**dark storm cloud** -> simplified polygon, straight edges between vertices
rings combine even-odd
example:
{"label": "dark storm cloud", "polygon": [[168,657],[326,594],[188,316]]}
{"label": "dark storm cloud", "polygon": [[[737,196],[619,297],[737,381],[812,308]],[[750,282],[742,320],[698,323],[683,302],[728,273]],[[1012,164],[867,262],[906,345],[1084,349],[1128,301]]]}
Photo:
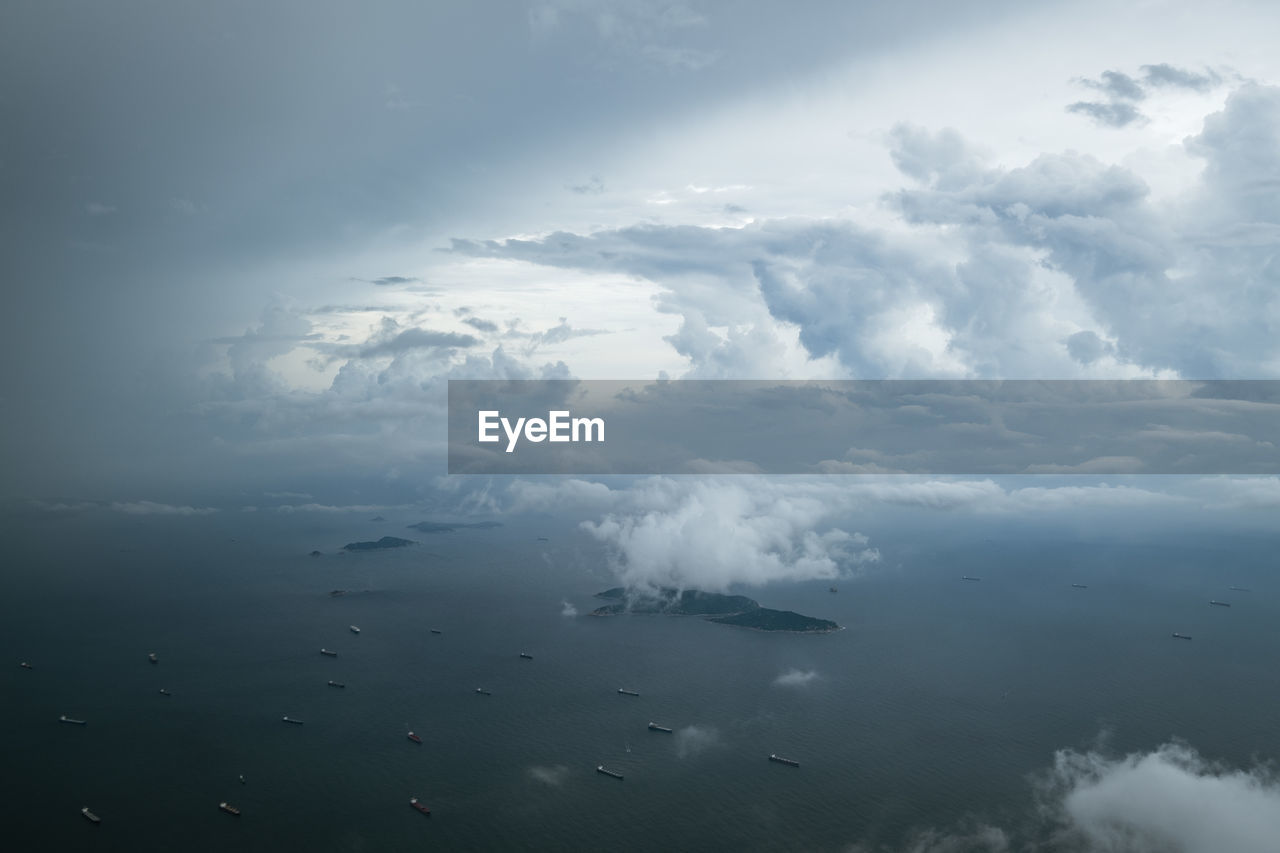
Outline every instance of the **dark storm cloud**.
{"label": "dark storm cloud", "polygon": [[1204,91],[1220,83],[1222,79],[1220,73],[1208,68],[1205,73],[1199,74],[1164,63],[1152,65],[1144,65],[1141,69],[1144,75],[1144,82],[1153,86],[1166,86],[1190,89],[1197,91]]}
{"label": "dark storm cloud", "polygon": [[823,1],[797,11],[777,3],[432,3],[386,0],[368,6],[325,0],[262,5],[123,2],[7,3],[0,28],[0,99],[5,111],[0,246],[7,301],[0,332],[7,348],[0,397],[6,401],[5,446],[26,448],[5,467],[5,490],[50,489],[61,479],[104,483],[163,470],[155,458],[195,458],[181,443],[190,430],[161,429],[162,413],[186,410],[211,363],[197,343],[240,331],[272,292],[318,304],[344,304],[350,282],[325,272],[341,257],[438,241],[445,233],[508,234],[543,203],[508,193],[548,164],[583,159],[607,142],[848,59],[906,48],[933,34],[952,36],[1023,7],[1009,0],[978,10],[923,0],[890,5]]}
{"label": "dark storm cloud", "polygon": [[421,280],[415,277],[393,276],[386,276],[367,282],[379,286],[388,286],[416,283]]}
{"label": "dark storm cloud", "polygon": [[1066,107],[1066,111],[1085,115],[1093,119],[1096,123],[1113,127],[1123,127],[1145,119],[1141,112],[1131,104],[1116,102],[1087,102],[1081,101],[1072,103]]}
{"label": "dark storm cloud", "polygon": [[367,358],[397,354],[416,349],[467,348],[478,345],[480,340],[470,335],[451,332],[442,332],[419,328],[411,328],[388,337],[379,339],[361,346],[357,350],[359,357]]}
{"label": "dark storm cloud", "polygon": [[1087,365],[1093,363],[1103,356],[1114,353],[1114,347],[1091,330],[1087,330],[1073,334],[1066,339],[1066,346],[1071,356],[1082,364]]}
{"label": "dark storm cloud", "polygon": [[1084,115],[1101,125],[1119,128],[1143,121],[1145,117],[1133,103],[1145,99],[1147,92],[1141,82],[1122,72],[1108,70],[1102,72],[1097,80],[1081,79],[1077,81],[1080,85],[1101,92],[1107,97],[1107,101],[1079,101],[1066,106],[1068,112]]}
{"label": "dark storm cloud", "polygon": [[476,317],[465,317],[462,322],[484,333],[496,333],[499,327],[496,323]]}
{"label": "dark storm cloud", "polygon": [[[1146,97],[1146,93],[1139,81],[1122,72],[1108,70],[1101,73],[1098,81],[1085,80],[1080,81],[1085,85],[1103,92],[1111,98],[1133,100],[1141,100]],[[1159,66],[1164,69],[1169,66]]]}
{"label": "dark storm cloud", "polygon": [[1066,106],[1067,111],[1087,116],[1099,124],[1114,127],[1122,127],[1145,121],[1146,117],[1137,108],[1134,103],[1145,99],[1153,88],[1178,88],[1202,92],[1221,84],[1222,76],[1217,72],[1208,68],[1202,75],[1164,63],[1141,66],[1142,78],[1138,79],[1119,71],[1103,71],[1097,80],[1080,79],[1080,85],[1105,93],[1107,101],[1079,101]]}

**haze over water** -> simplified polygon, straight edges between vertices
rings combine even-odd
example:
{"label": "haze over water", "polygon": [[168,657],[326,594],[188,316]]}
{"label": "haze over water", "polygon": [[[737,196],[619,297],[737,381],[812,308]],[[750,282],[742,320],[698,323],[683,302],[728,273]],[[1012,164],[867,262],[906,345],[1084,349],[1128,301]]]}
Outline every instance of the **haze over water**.
{"label": "haze over water", "polygon": [[[14,516],[5,525],[13,584],[0,607],[0,637],[11,661],[1,672],[6,773],[19,782],[4,807],[14,849],[119,850],[670,849],[840,850],[856,843],[895,850],[930,826],[945,832],[974,821],[1018,826],[1035,807],[1034,778],[1065,748],[1146,752],[1176,737],[1235,768],[1266,760],[1278,690],[1268,669],[1280,651],[1274,627],[1280,614],[1264,575],[1271,559],[1264,536],[1194,532],[1093,540],[1067,530],[986,527],[887,532],[878,541],[896,559],[856,580],[739,589],[764,605],[837,620],[846,630],[814,636],[745,631],[686,617],[591,617],[593,594],[614,584],[600,545],[569,524],[551,521],[429,535],[404,528],[420,518],[270,517],[130,518],[92,511],[78,516]],[[402,550],[338,554],[343,542],[401,535],[420,542]],[[76,814],[86,804],[104,819],[96,828]],[[412,795],[432,807],[430,819],[407,807]],[[796,759],[799,770],[766,761],[770,752]],[[243,809],[239,819],[218,812],[223,799]],[[625,775],[622,782],[595,773],[600,763]],[[89,721],[85,728],[58,723],[60,713]],[[649,720],[675,729],[671,735],[647,731]]]}

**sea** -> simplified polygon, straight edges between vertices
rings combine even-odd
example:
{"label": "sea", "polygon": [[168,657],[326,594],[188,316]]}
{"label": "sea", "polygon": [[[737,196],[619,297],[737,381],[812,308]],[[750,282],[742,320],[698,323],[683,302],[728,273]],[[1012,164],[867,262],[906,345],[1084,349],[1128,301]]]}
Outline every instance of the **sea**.
{"label": "sea", "polygon": [[[616,584],[610,553],[570,518],[505,518],[501,527],[423,533],[406,527],[422,516],[271,512],[135,516],[102,508],[76,513],[15,511],[0,520],[5,550],[0,619],[4,848],[17,851],[397,851],[401,850],[768,851],[901,850],[922,832],[975,824],[1015,826],[1036,808],[1036,780],[1062,748],[1125,755],[1181,738],[1210,760],[1241,768],[1276,759],[1274,709],[1280,705],[1274,532],[1179,524],[1109,537],[1073,528],[966,519],[905,522],[876,534],[882,560],[839,579],[733,589],[770,606],[837,621],[844,629],[821,635],[770,633],[717,625],[695,617],[591,615],[596,593]],[[342,545],[391,535],[416,540],[400,549],[344,553]],[[431,808],[429,818],[409,807],[412,796]],[[95,826],[78,814],[86,806],[102,818]],[[770,761],[770,753],[799,761],[799,768]],[[224,800],[242,811],[238,818],[218,810]]]}

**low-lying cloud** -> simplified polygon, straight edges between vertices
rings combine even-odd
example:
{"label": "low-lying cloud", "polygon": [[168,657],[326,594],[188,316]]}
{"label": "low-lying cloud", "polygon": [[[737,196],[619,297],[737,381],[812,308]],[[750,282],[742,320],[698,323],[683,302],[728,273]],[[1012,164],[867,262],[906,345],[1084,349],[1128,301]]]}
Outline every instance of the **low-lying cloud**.
{"label": "low-lying cloud", "polygon": [[694,756],[718,745],[720,737],[718,729],[707,726],[691,725],[679,729],[674,733],[678,758],[682,759]]}
{"label": "low-lying cloud", "polygon": [[[1114,758],[1095,751],[1059,750],[1051,766],[1034,779],[1036,806],[1021,826],[1002,827],[971,821],[952,830],[922,829],[913,833],[903,848],[915,853],[1011,853],[1015,851],[1050,851],[1064,853],[1274,853],[1280,833],[1280,780],[1271,768],[1236,769],[1207,759],[1186,743],[1174,741],[1150,751]],[[871,850],[855,844],[852,850]]]}
{"label": "low-lying cloud", "polygon": [[758,586],[780,581],[801,581],[856,577],[882,561],[882,555],[869,536],[852,528],[861,514],[888,509],[964,512],[1011,517],[1079,512],[1133,513],[1266,508],[1280,502],[1279,478],[1206,478],[1159,485],[1159,489],[1108,483],[1063,485],[1036,479],[1021,487],[993,480],[923,479],[905,476],[842,478],[820,478],[736,476],[721,479],[653,477],[618,486],[576,479],[553,481],[516,480],[507,487],[500,500],[507,512],[561,512],[587,518],[580,526],[605,546],[613,571],[622,585],[645,588],[670,586],[720,592],[735,584]]}
{"label": "low-lying cloud", "polygon": [[792,668],[781,674],[773,681],[774,686],[797,688],[801,688],[807,686],[819,677],[816,670],[801,670],[796,668]]}
{"label": "low-lying cloud", "polygon": [[632,508],[608,514],[599,522],[585,521],[581,527],[608,547],[616,574],[628,587],[673,587],[724,590],[733,584],[760,585],[783,580],[833,579],[861,564],[878,561],[879,555],[865,535],[829,526],[834,507],[817,496],[767,480],[753,478],[749,483],[679,482],[659,479],[639,484]]}
{"label": "low-lying cloud", "polygon": [[1118,759],[1067,750],[1058,752],[1046,783],[1052,801],[1058,808],[1058,817],[1065,825],[1065,835],[1091,851],[1112,851],[1202,853],[1261,853],[1275,850],[1280,836],[1280,781],[1270,769],[1237,770],[1209,761],[1184,743],[1173,742],[1145,754],[1132,754]]}
{"label": "low-lying cloud", "polygon": [[535,766],[527,768],[528,776],[533,780],[546,785],[557,787],[562,785],[568,773],[569,768],[563,765],[547,766]]}

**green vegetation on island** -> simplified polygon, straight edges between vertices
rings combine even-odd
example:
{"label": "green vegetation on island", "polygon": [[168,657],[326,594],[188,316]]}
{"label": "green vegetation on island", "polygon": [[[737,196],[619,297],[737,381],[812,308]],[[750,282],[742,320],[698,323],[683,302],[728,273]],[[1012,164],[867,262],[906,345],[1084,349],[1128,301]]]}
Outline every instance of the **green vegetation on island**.
{"label": "green vegetation on island", "polygon": [[762,607],[754,600],[745,596],[663,588],[656,591],[627,590],[620,586],[596,594],[598,598],[610,599],[614,602],[595,609],[591,615],[603,616],[633,613],[703,616],[714,622],[759,630],[810,633],[824,633],[838,630],[840,626],[833,621],[810,617],[790,611],[781,611]]}
{"label": "green vegetation on island", "polygon": [[366,541],[349,543],[343,546],[343,550],[352,551],[377,550],[404,547],[410,545],[415,544],[413,540],[404,539],[390,536],[385,536],[376,541]]}
{"label": "green vegetation on island", "polygon": [[824,633],[838,630],[840,626],[833,621],[815,618],[789,611],[759,607],[749,611],[724,616],[710,617],[710,621],[722,624],[753,628],[758,630],[812,633]]}

